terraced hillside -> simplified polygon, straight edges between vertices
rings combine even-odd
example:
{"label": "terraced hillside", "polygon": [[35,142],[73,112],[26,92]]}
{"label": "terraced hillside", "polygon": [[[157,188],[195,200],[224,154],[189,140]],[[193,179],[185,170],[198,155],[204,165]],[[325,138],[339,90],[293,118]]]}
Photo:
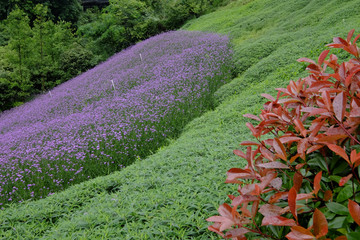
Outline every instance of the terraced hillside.
{"label": "terraced hillside", "polygon": [[[232,150],[238,147],[239,142],[250,139],[250,134],[245,125],[246,120],[241,116],[246,113],[257,113],[265,100],[260,97],[261,93],[275,93],[274,88],[283,86],[290,80],[303,76],[306,65],[295,61],[301,57],[316,58],[334,36],[345,36],[350,29],[355,28],[359,34],[360,18],[358,11],[359,1],[331,1],[289,0],[285,1],[267,0],[239,0],[213,13],[204,16],[187,23],[182,29],[191,30],[210,31],[229,35],[232,40],[235,56],[238,77],[215,92],[218,105],[215,109],[192,121],[178,139],[169,141],[169,145],[160,149],[153,155],[145,159],[140,159],[132,165],[120,171],[104,177],[100,177],[77,185],[39,201],[27,202],[15,205],[0,212],[0,236],[4,239],[218,239],[217,235],[207,230],[206,218],[217,214],[216,208],[225,200],[226,195],[236,191],[236,186],[224,185],[225,173],[231,167],[240,167],[245,164],[232,155]],[[342,57],[335,49],[331,51]]]}

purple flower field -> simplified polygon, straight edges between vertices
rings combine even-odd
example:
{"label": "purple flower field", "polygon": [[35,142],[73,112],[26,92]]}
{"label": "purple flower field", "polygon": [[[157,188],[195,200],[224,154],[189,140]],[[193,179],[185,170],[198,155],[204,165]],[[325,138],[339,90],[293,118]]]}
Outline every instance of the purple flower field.
{"label": "purple flower field", "polygon": [[166,137],[175,137],[186,123],[200,115],[211,106],[212,93],[231,78],[231,52],[228,38],[212,34],[194,32],[178,31],[161,34],[140,43],[113,56],[109,60],[21,106],[0,114],[0,205],[32,199],[43,198],[70,185],[118,170],[131,163],[138,157],[142,158],[164,145]]}

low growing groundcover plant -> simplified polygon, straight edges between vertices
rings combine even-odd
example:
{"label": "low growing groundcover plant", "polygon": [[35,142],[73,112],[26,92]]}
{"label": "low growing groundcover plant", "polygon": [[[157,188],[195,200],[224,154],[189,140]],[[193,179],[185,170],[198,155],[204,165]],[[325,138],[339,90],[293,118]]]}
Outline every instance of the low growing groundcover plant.
{"label": "low growing groundcover plant", "polygon": [[231,53],[228,37],[198,32],[179,31],[166,33],[153,37],[115,55],[107,61],[87,72],[55,88],[49,92],[24,105],[0,114],[0,205],[22,201],[31,198],[42,198],[75,183],[118,170],[131,163],[137,158],[141,158],[151,153],[166,142],[166,138],[176,136],[185,124],[193,118],[200,115],[207,109],[212,107],[212,94],[231,77]]}
{"label": "low growing groundcover plant", "polygon": [[307,58],[301,58],[297,61],[308,63],[309,75],[296,81],[291,81],[286,88],[279,88],[276,98],[268,94],[261,94],[270,101],[265,103],[259,117],[251,114],[244,115],[259,123],[255,126],[251,123],[246,124],[257,141],[245,141],[240,144],[246,147],[246,151],[234,150],[235,154],[246,160],[248,164],[245,168],[232,168],[227,173],[226,183],[239,184],[237,195],[228,195],[232,204],[224,203],[218,209],[220,216],[212,216],[206,220],[215,223],[208,228],[225,238],[242,240],[247,239],[287,239],[291,240],[320,239],[352,240],[360,239],[360,142],[359,134],[360,116],[360,51],[356,44],[360,34],[352,40],[354,30],[350,30],[346,40],[336,36],[328,47],[342,49],[351,55],[348,61],[339,62],[337,56],[332,54],[328,57],[330,50],[323,51],[316,62]]}

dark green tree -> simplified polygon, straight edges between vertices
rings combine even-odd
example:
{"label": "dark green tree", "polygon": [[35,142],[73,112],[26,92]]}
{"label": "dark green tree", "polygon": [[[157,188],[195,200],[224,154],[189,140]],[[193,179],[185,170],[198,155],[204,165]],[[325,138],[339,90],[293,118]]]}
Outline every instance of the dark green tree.
{"label": "dark green tree", "polygon": [[29,70],[27,67],[27,61],[31,53],[31,29],[29,25],[29,19],[23,11],[16,7],[9,15],[6,21],[6,30],[9,37],[7,48],[8,50],[5,56],[8,60],[12,69],[13,69],[11,76],[12,79],[20,84],[21,89],[25,90],[32,86],[29,82]]}
{"label": "dark green tree", "polygon": [[54,21],[62,20],[74,23],[76,23],[81,13],[82,9],[80,0],[0,0],[0,20],[6,19],[9,13],[17,7],[27,13],[32,22],[36,17],[36,13],[34,11],[36,4],[42,4],[48,7],[50,11],[48,12],[48,16]]}

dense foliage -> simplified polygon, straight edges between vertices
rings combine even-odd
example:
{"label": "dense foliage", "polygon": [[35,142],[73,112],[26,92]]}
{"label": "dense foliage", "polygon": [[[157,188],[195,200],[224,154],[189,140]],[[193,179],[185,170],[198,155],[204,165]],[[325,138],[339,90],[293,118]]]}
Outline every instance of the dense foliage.
{"label": "dense foliage", "polygon": [[11,12],[17,8],[19,8],[26,13],[32,21],[36,18],[36,14],[34,11],[36,5],[41,4],[49,8],[50,11],[48,16],[54,21],[62,20],[69,22],[76,23],[79,17],[82,10],[81,4],[80,0],[30,0],[25,1],[21,0],[0,0],[0,20],[6,19]]}
{"label": "dense foliage", "polygon": [[230,0],[208,1],[151,1],[133,0],[127,1],[111,0],[109,6],[101,10],[95,7],[82,11],[78,0],[57,1],[51,0],[47,1],[5,1],[3,18],[8,17],[0,23],[0,51],[3,57],[0,61],[0,86],[3,90],[0,94],[0,111],[22,104],[32,98],[37,94],[42,93],[88,69],[98,63],[105,60],[113,54],[138,42],[162,32],[180,27],[186,20],[203,14],[229,2]]}
{"label": "dense foliage", "polygon": [[27,103],[15,109],[3,113],[0,117],[0,205],[16,201],[23,201],[29,198],[42,198],[56,191],[65,189],[70,185],[101,175],[105,175],[133,162],[137,157],[145,157],[162,145],[167,137],[175,137],[189,120],[200,115],[204,110],[212,107],[212,96],[216,89],[231,78],[231,54],[227,38],[212,34],[179,31],[162,34],[142,42],[118,54],[91,70],[63,84]]}
{"label": "dense foliage", "polygon": [[329,50],[322,51],[317,62],[307,58],[301,58],[297,61],[309,63],[307,69],[311,75],[292,82],[285,88],[279,88],[276,99],[267,93],[262,95],[268,99],[259,117],[251,114],[244,115],[260,123],[256,126],[246,124],[257,141],[245,141],[240,144],[248,147],[246,153],[235,149],[235,154],[245,159],[248,164],[245,168],[232,168],[227,173],[226,183],[239,184],[238,190],[239,196],[229,195],[231,206],[225,202],[219,208],[220,216],[214,216],[206,219],[216,223],[208,228],[224,237],[239,240],[260,237],[268,239],[282,239],[286,236],[288,240],[313,239],[360,239],[360,155],[359,151],[360,99],[360,51],[356,44],[360,34],[351,42],[354,30],[350,30],[346,40],[339,37],[333,39],[334,43],[327,46],[342,49],[351,54],[353,58],[346,62],[338,62],[338,57],[332,53],[326,61]]}

